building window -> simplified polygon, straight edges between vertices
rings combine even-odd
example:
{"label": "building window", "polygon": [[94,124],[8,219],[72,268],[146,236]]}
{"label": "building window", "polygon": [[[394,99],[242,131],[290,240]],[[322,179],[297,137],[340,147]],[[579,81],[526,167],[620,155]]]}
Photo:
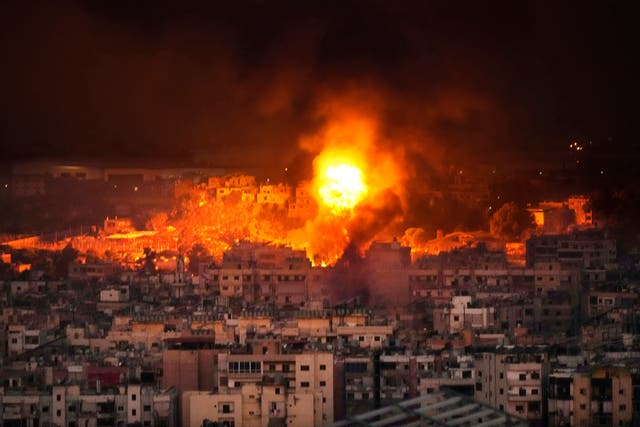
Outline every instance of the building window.
{"label": "building window", "polygon": [[219,406],[219,413],[226,413],[224,414],[232,413],[234,412],[234,408],[233,403],[229,402],[225,403],[221,403]]}
{"label": "building window", "polygon": [[309,365],[301,365],[300,368],[301,371],[309,371],[310,369]]}
{"label": "building window", "polygon": [[124,411],[124,407],[122,406],[118,406],[117,410],[121,412]]}
{"label": "building window", "polygon": [[581,388],[579,391],[580,395],[586,396],[587,395],[587,391],[586,388]]}
{"label": "building window", "polygon": [[321,381],[320,380],[319,385],[322,387],[326,386],[326,381]]}
{"label": "building window", "polygon": [[152,411],[151,410],[151,405],[144,405],[143,407],[143,411],[148,412]]}
{"label": "building window", "polygon": [[519,412],[523,412],[524,410],[524,406],[522,405],[516,405],[516,411]]}
{"label": "building window", "polygon": [[261,373],[261,362],[253,362],[245,361],[235,362],[228,362],[228,373]]}
{"label": "building window", "polygon": [[619,407],[620,412],[621,411],[625,411],[626,410],[626,406],[625,404],[621,404]]}
{"label": "building window", "polygon": [[539,390],[537,389],[532,389],[531,392],[532,395],[537,395],[539,394]]}
{"label": "building window", "polygon": [[526,380],[526,374],[521,373],[520,375],[519,373],[519,380],[523,381]]}
{"label": "building window", "polygon": [[522,388],[520,388],[519,391],[519,396],[526,396],[526,389]]}
{"label": "building window", "polygon": [[61,416],[61,410],[58,409],[56,412],[56,416],[59,417]]}
{"label": "building window", "polygon": [[276,388],[275,389],[275,394],[278,395],[280,394],[280,388],[278,387]]}
{"label": "building window", "polygon": [[320,371],[321,370],[322,371],[326,370],[326,365],[322,364],[319,366]]}
{"label": "building window", "polygon": [[59,394],[56,395],[56,400],[59,401],[61,401],[61,395]]}
{"label": "building window", "polygon": [[619,389],[619,395],[624,395],[624,389]]}
{"label": "building window", "polygon": [[586,404],[580,404],[580,409],[582,410],[586,410]]}
{"label": "building window", "polygon": [[502,395],[504,394],[504,389],[502,388],[499,389],[499,394]]}
{"label": "building window", "polygon": [[137,414],[137,413],[136,409],[132,409],[131,414],[132,412],[132,416],[136,416]]}
{"label": "building window", "polygon": [[531,379],[540,379],[540,373],[538,372],[532,372],[531,375]]}
{"label": "building window", "polygon": [[504,378],[504,375],[501,371],[499,374],[499,378],[502,379]]}
{"label": "building window", "polygon": [[308,388],[310,384],[306,381],[302,381],[300,384],[301,387],[304,388]]}
{"label": "building window", "polygon": [[374,339],[374,341],[378,342],[381,341],[381,337],[379,336],[375,336]]}
{"label": "building window", "polygon": [[131,396],[131,400],[134,401],[138,400],[137,399],[137,395],[136,394],[132,394]]}

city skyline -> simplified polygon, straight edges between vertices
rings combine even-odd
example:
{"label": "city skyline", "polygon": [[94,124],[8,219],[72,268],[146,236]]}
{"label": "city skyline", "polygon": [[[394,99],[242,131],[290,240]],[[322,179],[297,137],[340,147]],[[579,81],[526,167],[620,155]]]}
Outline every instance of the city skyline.
{"label": "city skyline", "polygon": [[359,0],[312,2],[283,0],[153,1],[64,0],[57,2],[11,0],[0,5],[0,225],[0,424],[4,427],[305,427],[437,425],[455,426],[592,427],[640,425],[640,145],[636,135],[637,56],[635,15],[626,2],[462,2]]}

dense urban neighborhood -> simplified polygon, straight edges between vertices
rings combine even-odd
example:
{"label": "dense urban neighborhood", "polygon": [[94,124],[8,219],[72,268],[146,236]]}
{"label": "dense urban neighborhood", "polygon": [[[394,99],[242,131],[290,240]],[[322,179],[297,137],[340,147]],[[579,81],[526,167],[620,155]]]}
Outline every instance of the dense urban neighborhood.
{"label": "dense urban neighborhood", "polygon": [[[1,416],[3,426],[96,426],[100,425],[185,426],[306,426],[331,424],[423,396],[452,393],[449,410],[438,417],[476,426],[498,411],[514,423],[561,426],[634,425],[640,418],[640,386],[638,330],[638,255],[618,253],[618,241],[598,224],[588,196],[571,196],[564,200],[540,203],[526,208],[530,228],[520,241],[507,241],[493,220],[490,232],[440,232],[417,247],[407,246],[407,237],[371,242],[359,256],[343,256],[332,264],[317,263],[303,250],[281,243],[240,240],[227,242],[195,243],[185,251],[159,229],[137,230],[129,217],[112,217],[79,233],[47,241],[47,236],[15,236],[3,246],[0,345],[2,359]],[[199,210],[216,201],[246,206],[268,205],[286,219],[313,215],[313,201],[303,187],[292,188],[283,183],[258,185],[253,175],[220,175],[203,180],[177,181],[173,197],[197,197]],[[457,184],[454,196],[474,205],[486,203],[487,191]],[[28,178],[41,194],[29,190],[16,175],[12,199],[44,197],[48,187]],[[146,171],[127,170],[119,185],[144,192]],[[464,416],[464,401],[477,405],[476,416]],[[48,175],[41,182],[87,178]],[[170,218],[161,226],[172,231]],[[112,187],[114,170],[105,184]]]}

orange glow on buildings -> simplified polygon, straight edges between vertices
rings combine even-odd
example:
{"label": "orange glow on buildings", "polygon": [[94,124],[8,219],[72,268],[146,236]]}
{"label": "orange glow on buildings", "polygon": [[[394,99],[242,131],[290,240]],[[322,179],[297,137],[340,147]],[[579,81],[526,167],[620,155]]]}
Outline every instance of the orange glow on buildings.
{"label": "orange glow on buildings", "polygon": [[334,266],[350,243],[362,254],[374,239],[388,240],[394,237],[392,226],[403,214],[404,169],[401,153],[388,150],[399,145],[380,140],[375,116],[356,109],[332,112],[321,129],[301,141],[302,149],[315,153],[312,179],[291,187],[285,183],[260,183],[252,176],[236,174],[212,177],[205,183],[196,184],[188,180],[177,182],[174,189],[174,207],[169,211],[158,212],[149,218],[144,231],[128,230],[119,233],[109,232],[95,237],[77,236],[56,244],[61,247],[69,243],[82,251],[90,250],[101,256],[107,253],[110,259],[138,262],[144,258],[145,247],[155,252],[188,255],[196,246],[220,261],[223,253],[243,241],[288,246],[296,250],[304,250],[314,266]]}

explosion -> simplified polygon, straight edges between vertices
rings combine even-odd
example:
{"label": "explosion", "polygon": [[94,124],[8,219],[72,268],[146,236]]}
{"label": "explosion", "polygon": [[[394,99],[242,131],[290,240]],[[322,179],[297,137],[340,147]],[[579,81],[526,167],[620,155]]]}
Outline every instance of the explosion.
{"label": "explosion", "polygon": [[361,253],[375,239],[389,239],[395,235],[395,227],[404,210],[402,192],[404,177],[400,154],[387,148],[395,145],[381,141],[375,114],[351,106],[331,108],[326,112],[328,119],[324,127],[300,142],[303,148],[317,153],[313,163],[314,174],[309,193],[318,205],[317,216],[308,220],[303,228],[288,233],[288,240],[294,247],[305,248],[309,257],[315,265],[333,265],[342,257],[347,247],[351,246],[355,253]]}
{"label": "explosion", "polygon": [[362,172],[358,167],[348,164],[341,163],[336,165],[328,164],[323,170],[319,179],[319,184],[318,193],[324,203],[331,208],[334,213],[338,213],[345,210],[353,209],[367,194],[367,188],[363,181]]}
{"label": "explosion", "polygon": [[397,145],[381,140],[378,122],[374,114],[351,108],[343,109],[327,111],[327,119],[323,127],[302,139],[301,148],[316,154],[313,163],[313,178],[290,187],[286,184],[258,183],[253,176],[238,174],[211,178],[208,182],[197,184],[185,181],[176,185],[175,194],[177,205],[170,213],[158,213],[148,222],[148,228],[158,232],[154,237],[158,242],[169,242],[161,245],[186,254],[202,249],[216,259],[221,259],[223,252],[242,241],[257,242],[288,246],[298,250],[304,250],[314,265],[334,265],[344,254],[346,248],[351,247],[351,255],[363,252],[374,239],[389,239],[394,237],[404,212],[404,197],[403,192],[406,168],[402,167],[402,153],[397,150]]}

